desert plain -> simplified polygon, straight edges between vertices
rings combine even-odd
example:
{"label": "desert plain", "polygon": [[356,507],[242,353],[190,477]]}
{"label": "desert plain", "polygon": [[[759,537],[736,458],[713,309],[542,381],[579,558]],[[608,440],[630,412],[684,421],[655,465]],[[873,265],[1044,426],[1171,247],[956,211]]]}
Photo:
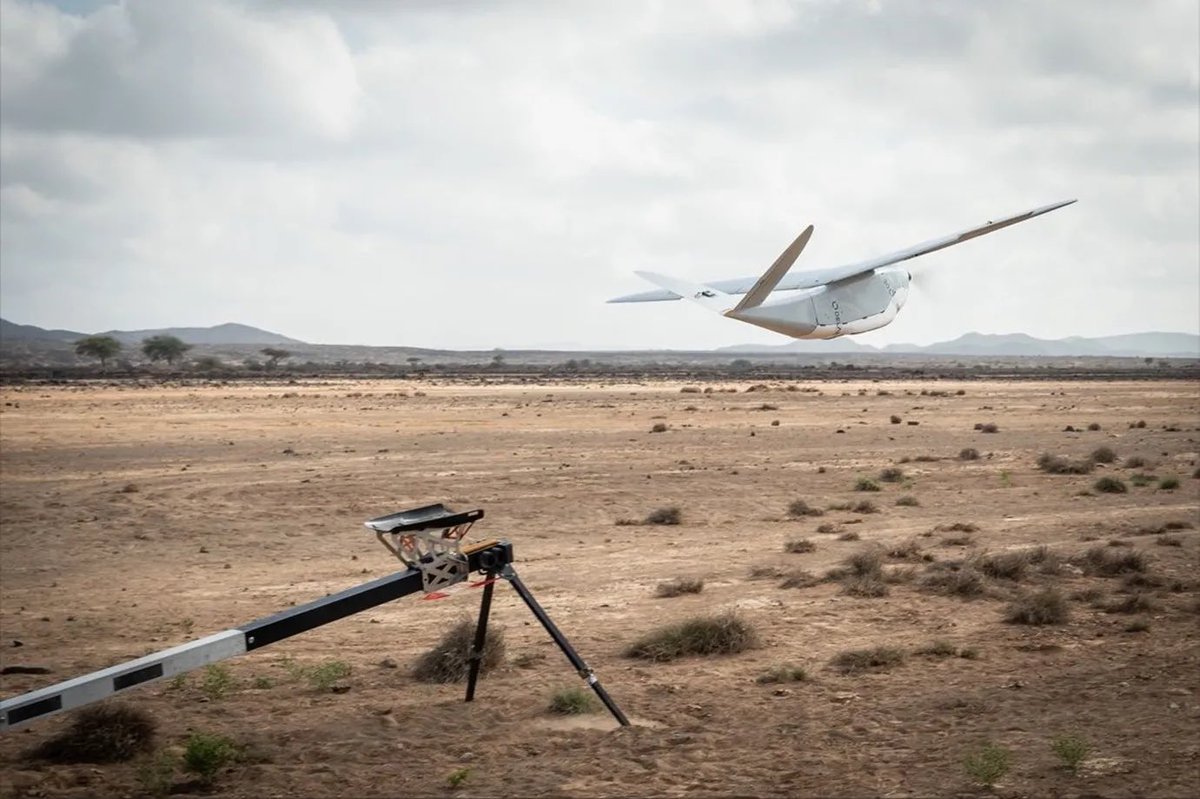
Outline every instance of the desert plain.
{"label": "desert plain", "polygon": [[[433,501],[487,512],[471,537],[511,540],[518,572],[635,724],[620,729],[604,711],[564,716],[547,710],[552,695],[581,681],[508,586],[498,584],[491,624],[504,632],[507,660],[481,680],[475,703],[462,703],[463,685],[418,682],[410,665],[457,622],[475,616],[481,591],[464,586],[437,602],[410,596],[228,662],[218,692],[203,672],[126,691],[120,700],[154,716],[159,750],[175,757],[196,730],[229,736],[252,754],[221,772],[206,793],[231,797],[418,796],[1200,796],[1200,388],[1194,380],[756,380],[559,382],[408,380],[10,385],[0,391],[0,664],[49,668],[50,674],[0,676],[5,698],[240,624],[402,568],[361,525],[367,518]],[[37,745],[71,725],[67,713],[0,735],[0,794],[11,797],[139,796],[139,761],[104,765],[48,763],[29,756]],[[728,611],[755,629],[759,645],[744,652],[655,662],[625,656],[631,642],[663,624]],[[1060,624],[1007,623],[1011,603],[1049,588],[1067,604]],[[884,596],[855,595],[835,571],[862,552],[879,554]],[[987,743],[1009,751],[1009,768],[986,789],[963,764]],[[1037,466],[1043,452],[1082,462],[1104,446],[1116,456],[1085,474],[1049,474]],[[840,652],[878,648],[896,652],[896,663],[847,673],[834,665]],[[350,667],[334,693],[295,676],[332,661]],[[956,594],[935,579],[956,567],[979,575],[978,591]],[[1052,745],[1067,736],[1085,743],[1087,753],[1068,769]],[[703,580],[700,592],[659,597],[659,584],[681,578]],[[641,524],[652,511],[679,508],[679,525]],[[1098,574],[1094,562],[1127,557],[1131,567]],[[201,791],[180,769],[169,791]],[[1123,494],[1096,490],[1104,476],[1122,481]],[[804,679],[765,680],[782,667]],[[789,513],[799,499],[820,516]]]}

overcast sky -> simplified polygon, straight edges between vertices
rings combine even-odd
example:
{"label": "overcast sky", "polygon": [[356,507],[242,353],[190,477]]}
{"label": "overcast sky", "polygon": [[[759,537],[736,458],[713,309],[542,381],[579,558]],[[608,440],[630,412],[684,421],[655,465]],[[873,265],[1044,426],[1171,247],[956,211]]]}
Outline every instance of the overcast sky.
{"label": "overcast sky", "polygon": [[9,321],[86,331],[244,322],[311,342],[463,348],[700,348],[788,339],[679,303],[605,305],[611,296],[654,288],[631,273],[643,268],[700,280],[756,275],[810,222],[817,229],[796,270],[861,260],[1017,211],[1077,196],[1079,204],[921,259],[927,281],[891,326],[858,338],[862,343],[928,343],[975,330],[1058,337],[1158,330],[1200,332],[1200,5],[1194,0],[767,2],[724,0],[665,2],[292,2],[133,0],[122,2],[0,0],[0,313]]}

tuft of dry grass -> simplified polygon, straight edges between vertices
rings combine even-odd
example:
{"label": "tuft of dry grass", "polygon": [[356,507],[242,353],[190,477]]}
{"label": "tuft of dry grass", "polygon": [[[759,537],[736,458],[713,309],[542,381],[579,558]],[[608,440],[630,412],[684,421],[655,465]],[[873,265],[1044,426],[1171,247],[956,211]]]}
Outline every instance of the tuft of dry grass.
{"label": "tuft of dry grass", "polygon": [[733,612],[710,616],[698,616],[681,622],[660,627],[637,640],[624,651],[625,656],[659,662],[667,662],[689,655],[710,655],[735,654],[760,646],[759,637],[754,627]]}
{"label": "tuft of dry grass", "polygon": [[1014,624],[1037,625],[1064,624],[1069,618],[1069,602],[1057,589],[1050,587],[1036,592],[1023,594],[1010,603],[1005,614],[1005,621]]}
{"label": "tuft of dry grass", "polygon": [[1112,601],[1104,606],[1104,612],[1111,614],[1134,614],[1148,612],[1157,609],[1157,605],[1147,594],[1136,592],[1117,600]]}
{"label": "tuft of dry grass", "polygon": [[658,583],[655,590],[655,596],[662,598],[667,598],[679,596],[685,594],[696,594],[702,592],[704,585],[704,580],[699,578],[684,578],[680,577]]}
{"label": "tuft of dry grass", "polygon": [[869,671],[877,671],[893,667],[903,662],[905,657],[903,651],[897,648],[879,646],[869,649],[847,650],[836,655],[830,662],[831,667],[842,674],[853,675]]}
{"label": "tuft of dry grass", "polygon": [[886,553],[887,557],[894,559],[905,560],[914,559],[920,557],[920,544],[915,540],[911,539],[904,542],[898,543],[889,548]]}
{"label": "tuft of dry grass", "polygon": [[803,570],[794,570],[785,576],[779,587],[786,589],[793,589],[806,588],[818,584],[822,581],[810,572]]}
{"label": "tuft of dry grass", "polygon": [[[442,683],[460,682],[468,676],[471,652],[475,635],[475,626],[471,621],[464,619],[449,629],[435,647],[418,658],[413,668],[413,677],[421,682]],[[485,674],[504,662],[505,644],[502,628],[489,628],[478,673]]]}
{"label": "tuft of dry grass", "polygon": [[109,763],[126,761],[152,749],[156,730],[156,723],[147,712],[116,702],[89,706],[78,711],[70,727],[60,734],[45,741],[32,752],[33,757],[59,763]]}

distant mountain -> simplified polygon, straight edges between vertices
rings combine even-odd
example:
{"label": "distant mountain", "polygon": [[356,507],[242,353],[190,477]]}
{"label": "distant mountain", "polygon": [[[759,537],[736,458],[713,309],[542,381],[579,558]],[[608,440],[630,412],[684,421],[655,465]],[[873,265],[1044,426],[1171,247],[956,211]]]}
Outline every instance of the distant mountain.
{"label": "distant mountain", "polygon": [[127,345],[137,345],[145,338],[157,335],[172,335],[190,344],[223,345],[249,344],[254,345],[298,345],[304,342],[272,332],[241,324],[227,323],[210,327],[180,327],[127,331],[113,330],[92,334],[63,330],[47,330],[31,325],[21,325],[0,319],[0,339],[8,341],[49,341],[72,342],[90,335],[108,335]]}
{"label": "distant mountain", "polygon": [[1006,334],[969,333],[951,341],[928,345],[894,344],[879,348],[843,338],[826,341],[794,341],[779,345],[743,345],[721,348],[721,352],[764,353],[882,353],[977,356],[1128,357],[1169,357],[1200,358],[1200,336],[1186,333],[1148,332],[1094,338],[1074,337],[1052,340],[1039,339],[1022,333]]}
{"label": "distant mountain", "polygon": [[113,330],[98,334],[111,336],[124,344],[139,344],[143,339],[158,335],[167,335],[174,336],[190,344],[221,345],[244,344],[267,345],[285,344],[294,345],[306,343],[276,333],[245,325],[234,323],[227,323],[209,327],[178,327],[127,331]]}
{"label": "distant mountain", "polygon": [[16,324],[0,318],[0,339],[4,340],[45,341],[73,341],[86,336],[86,334],[65,330],[47,330],[36,326]]}

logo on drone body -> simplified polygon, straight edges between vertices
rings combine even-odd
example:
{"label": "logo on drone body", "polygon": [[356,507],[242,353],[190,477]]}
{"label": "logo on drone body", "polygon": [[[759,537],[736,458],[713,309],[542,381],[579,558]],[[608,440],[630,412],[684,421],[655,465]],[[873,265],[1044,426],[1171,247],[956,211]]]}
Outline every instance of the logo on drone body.
{"label": "logo on drone body", "polygon": [[716,293],[710,290],[701,290],[694,295],[695,298],[705,297],[706,298],[714,298],[717,296]]}

